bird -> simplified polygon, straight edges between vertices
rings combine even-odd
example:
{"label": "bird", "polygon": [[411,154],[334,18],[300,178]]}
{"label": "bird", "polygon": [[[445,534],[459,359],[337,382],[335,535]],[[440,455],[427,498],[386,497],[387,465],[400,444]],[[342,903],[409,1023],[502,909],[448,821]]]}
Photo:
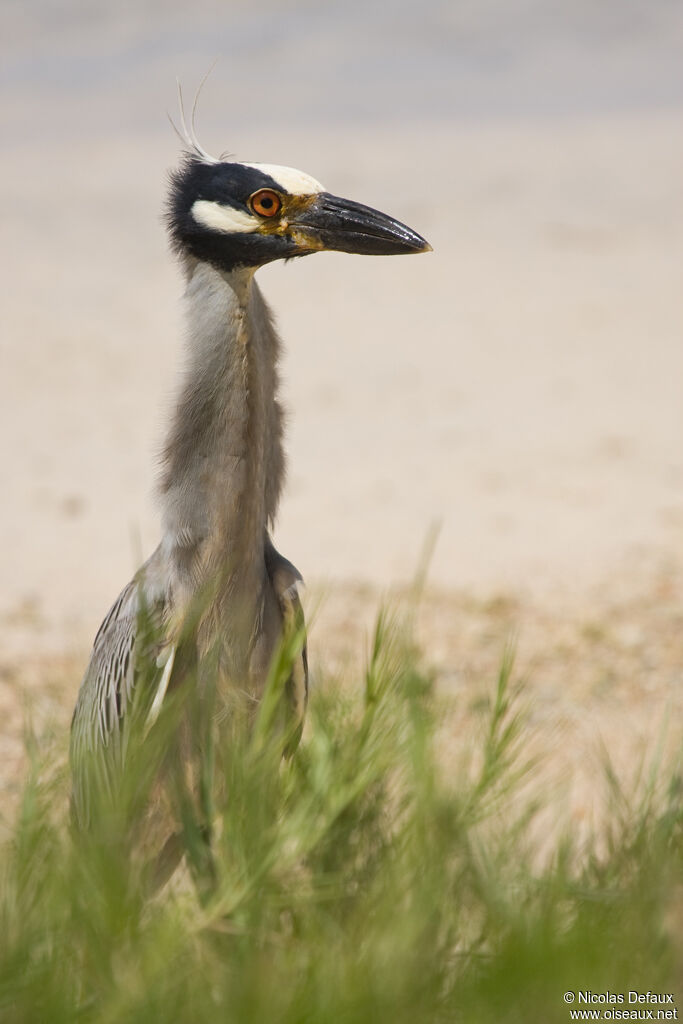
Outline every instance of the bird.
{"label": "bird", "polygon": [[[76,702],[71,729],[72,805],[76,822],[86,827],[91,812],[87,765],[93,757],[112,762],[126,754],[121,736],[142,675],[142,660],[151,658],[150,722],[191,665],[196,685],[201,685],[202,667],[211,664],[216,690],[230,706],[230,695],[241,694],[249,706],[258,707],[274,656],[286,630],[300,630],[303,638],[281,698],[286,713],[290,748],[299,741],[308,699],[308,667],[298,569],[273,546],[272,533],[284,479],[283,410],[279,395],[278,363],[280,339],[254,273],[265,264],[327,251],[369,255],[417,254],[432,249],[424,238],[405,224],[370,207],[334,195],[308,174],[287,166],[211,157],[188,132],[178,168],[171,173],[165,214],[170,244],[184,272],[187,362],[162,450],[159,490],[162,529],[160,543],[113,604],[98,630]],[[154,639],[140,626],[143,611],[154,625]]]}

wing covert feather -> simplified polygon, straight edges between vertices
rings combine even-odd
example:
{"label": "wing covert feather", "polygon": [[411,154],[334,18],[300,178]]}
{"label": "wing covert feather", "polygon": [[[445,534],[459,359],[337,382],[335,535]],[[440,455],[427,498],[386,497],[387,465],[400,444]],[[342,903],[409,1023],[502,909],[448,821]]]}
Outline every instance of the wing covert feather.
{"label": "wing covert feather", "polygon": [[[168,596],[158,584],[158,550],[121,592],[105,617],[96,635],[90,659],[81,684],[72,720],[70,752],[74,779],[74,801],[79,818],[83,817],[82,813],[85,760],[96,751],[108,751],[113,757],[118,746],[121,723],[133,696],[138,666],[143,655],[157,661],[160,679],[163,671],[163,634],[168,615]],[[138,635],[144,617],[146,640],[153,642],[153,648],[141,651],[142,637]]]}

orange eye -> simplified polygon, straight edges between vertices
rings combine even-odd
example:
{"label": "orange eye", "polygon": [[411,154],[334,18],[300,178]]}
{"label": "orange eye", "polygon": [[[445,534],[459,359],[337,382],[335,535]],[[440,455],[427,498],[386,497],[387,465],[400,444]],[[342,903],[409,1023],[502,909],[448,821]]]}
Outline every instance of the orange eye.
{"label": "orange eye", "polygon": [[270,189],[261,189],[253,194],[249,200],[249,204],[254,212],[263,217],[273,217],[280,211],[282,203],[279,195],[274,191]]}

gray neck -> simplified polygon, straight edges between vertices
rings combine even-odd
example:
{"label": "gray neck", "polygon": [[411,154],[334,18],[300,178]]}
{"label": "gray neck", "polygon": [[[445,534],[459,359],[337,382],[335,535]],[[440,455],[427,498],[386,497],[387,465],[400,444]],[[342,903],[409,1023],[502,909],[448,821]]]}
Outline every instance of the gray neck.
{"label": "gray neck", "polygon": [[189,361],[164,449],[162,485],[164,548],[181,577],[197,586],[211,571],[231,578],[262,573],[265,532],[276,511],[283,477],[282,414],[276,397],[279,342],[268,309],[250,270],[223,273],[204,263],[189,260],[186,265],[187,341]]}

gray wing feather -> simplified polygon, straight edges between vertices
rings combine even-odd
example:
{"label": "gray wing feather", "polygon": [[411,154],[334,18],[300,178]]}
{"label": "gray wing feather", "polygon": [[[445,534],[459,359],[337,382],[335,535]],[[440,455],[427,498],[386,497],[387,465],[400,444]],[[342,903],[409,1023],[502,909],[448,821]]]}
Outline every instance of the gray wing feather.
{"label": "gray wing feather", "polygon": [[[92,654],[81,685],[72,721],[71,740],[71,758],[73,777],[73,805],[77,820],[83,826],[89,821],[88,764],[94,754],[107,780],[120,755],[120,724],[133,697],[138,666],[143,658],[146,665],[157,663],[158,679],[151,680],[161,700],[173,663],[173,650],[164,636],[171,604],[161,546],[121,593],[106,616],[95,638]],[[280,605],[284,629],[297,629],[303,627],[303,612],[297,589],[301,576],[292,563],[279,554],[267,537],[265,556],[266,568]],[[308,695],[308,673],[306,644],[293,668],[286,692],[295,730],[294,747],[301,733]],[[151,634],[155,639],[153,650],[148,650],[138,634],[142,611],[150,621]]]}
{"label": "gray wing feather", "polygon": [[[266,568],[280,606],[284,630],[297,630],[305,628],[304,614],[297,586],[304,581],[297,568],[276,550],[269,536],[266,536],[265,555]],[[292,674],[285,689],[295,729],[293,741],[290,750],[297,746],[301,735],[308,699],[309,679],[307,645],[304,640],[299,659],[292,665]]]}
{"label": "gray wing feather", "polygon": [[168,596],[161,585],[160,552],[159,548],[123,590],[107,614],[95,638],[90,660],[81,685],[72,720],[70,752],[73,774],[73,802],[79,820],[87,819],[85,784],[85,760],[95,752],[109,750],[111,757],[117,757],[121,724],[133,695],[136,677],[136,662],[140,658],[138,631],[142,611],[150,619],[151,631],[161,637],[168,613]]}

